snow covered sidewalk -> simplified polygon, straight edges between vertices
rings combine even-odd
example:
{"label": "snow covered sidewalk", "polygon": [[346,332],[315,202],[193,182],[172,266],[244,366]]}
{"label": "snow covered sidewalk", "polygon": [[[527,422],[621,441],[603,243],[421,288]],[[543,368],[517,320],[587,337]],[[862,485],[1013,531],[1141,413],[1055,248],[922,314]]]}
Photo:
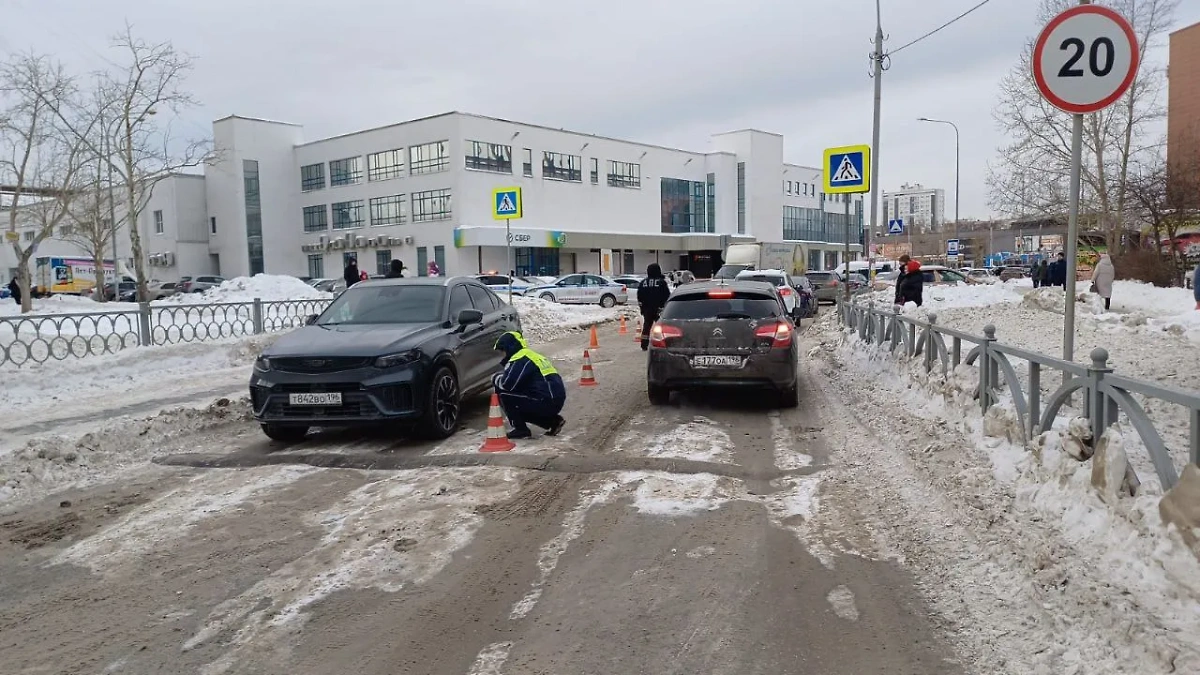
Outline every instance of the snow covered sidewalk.
{"label": "snow covered sidewalk", "polygon": [[[822,388],[845,406],[831,415],[851,415],[856,428],[845,432],[846,460],[856,465],[856,483],[878,487],[867,502],[891,530],[877,533],[903,561],[920,573],[924,595],[960,636],[964,654],[980,673],[1071,673],[1092,675],[1200,672],[1200,564],[1175,533],[1164,527],[1157,511],[1160,495],[1148,490],[1135,497],[1101,496],[1091,485],[1092,466],[1072,459],[1047,433],[1048,442],[1030,450],[998,437],[967,396],[957,396],[938,375],[926,376],[918,361],[906,363],[842,335],[833,319],[820,323],[809,358],[817,359]],[[1013,302],[975,312],[975,320],[994,324],[1027,342],[1033,332],[995,319]]]}

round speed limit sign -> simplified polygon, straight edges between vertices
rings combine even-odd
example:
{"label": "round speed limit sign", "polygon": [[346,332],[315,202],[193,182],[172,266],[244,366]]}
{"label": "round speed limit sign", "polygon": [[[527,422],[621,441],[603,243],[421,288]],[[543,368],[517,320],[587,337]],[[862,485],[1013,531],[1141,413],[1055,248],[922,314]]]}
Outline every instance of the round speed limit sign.
{"label": "round speed limit sign", "polygon": [[1128,90],[1136,74],[1139,60],[1137,39],[1132,27],[1125,18],[1107,7],[1089,4],[1072,7],[1052,19],[1041,32],[1035,44],[1032,67],[1035,81],[1043,97],[1055,107],[1072,114],[1086,114],[1102,110],[1118,100]]}

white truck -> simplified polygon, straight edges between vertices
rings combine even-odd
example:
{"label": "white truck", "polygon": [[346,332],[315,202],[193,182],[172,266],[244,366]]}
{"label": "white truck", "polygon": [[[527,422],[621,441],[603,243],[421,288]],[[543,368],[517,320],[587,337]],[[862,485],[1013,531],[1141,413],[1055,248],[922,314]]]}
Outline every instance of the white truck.
{"label": "white truck", "polygon": [[717,279],[735,279],[738,273],[747,270],[756,270],[775,269],[782,270],[792,275],[801,275],[807,270],[807,250],[803,245],[786,243],[746,243],[729,245],[724,256],[724,264],[713,277]]}

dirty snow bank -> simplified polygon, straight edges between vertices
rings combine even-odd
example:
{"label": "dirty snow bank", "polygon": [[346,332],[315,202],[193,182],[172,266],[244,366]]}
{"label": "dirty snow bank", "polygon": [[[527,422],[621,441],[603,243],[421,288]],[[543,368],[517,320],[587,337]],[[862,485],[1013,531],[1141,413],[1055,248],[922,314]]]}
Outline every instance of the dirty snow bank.
{"label": "dirty snow bank", "polygon": [[1107,505],[1091,486],[1091,466],[1066,457],[1054,431],[1045,434],[1036,454],[992,435],[1012,428],[1001,406],[984,421],[970,396],[972,368],[948,379],[926,375],[918,364],[903,364],[877,348],[842,339],[832,322],[825,322],[819,345],[809,353],[820,360],[827,393],[855,416],[869,437],[855,442],[854,466],[864,484],[879,485],[877,507],[889,529],[880,532],[902,559],[922,577],[922,589],[936,610],[954,624],[964,658],[983,673],[1086,673],[1090,674],[1200,672],[1200,565],[1178,537],[1164,529],[1157,512],[1158,497],[1149,488],[1135,497],[1111,498]]}
{"label": "dirty snow bank", "polygon": [[0,506],[5,507],[33,501],[63,489],[84,487],[108,480],[123,472],[146,467],[153,457],[194,450],[197,435],[225,425],[244,425],[252,420],[248,398],[234,401],[220,399],[205,408],[178,408],[141,420],[119,420],[106,422],[80,437],[50,436],[33,439],[17,450],[0,456]]}
{"label": "dirty snow bank", "polygon": [[197,294],[177,294],[164,299],[160,304],[176,304],[252,302],[255,298],[266,301],[307,300],[331,299],[334,295],[316,289],[295,277],[283,275],[258,274],[251,277],[239,277],[227,280],[219,286]]}
{"label": "dirty snow bank", "polygon": [[573,331],[583,329],[592,325],[616,320],[622,312],[618,306],[607,310],[597,305],[565,305],[536,298],[513,296],[513,306],[518,310],[525,336],[532,342],[546,342],[563,336]]}
{"label": "dirty snow bank", "polygon": [[[911,302],[905,309],[905,314],[920,311],[925,314],[931,311],[938,312],[948,309],[972,307],[981,307],[1020,302],[1022,297],[1020,290],[1024,288],[1015,281],[1000,283],[987,283],[947,286],[925,285],[923,292],[923,305],[919,310]],[[858,301],[875,301],[876,307],[892,305],[895,293],[894,287],[863,294]]]}

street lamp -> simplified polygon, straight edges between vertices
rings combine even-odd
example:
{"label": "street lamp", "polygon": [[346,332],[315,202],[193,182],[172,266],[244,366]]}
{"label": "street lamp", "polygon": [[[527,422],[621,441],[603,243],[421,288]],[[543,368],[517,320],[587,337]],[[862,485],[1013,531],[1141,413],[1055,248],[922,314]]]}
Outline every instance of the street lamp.
{"label": "street lamp", "polygon": [[955,130],[956,146],[955,188],[955,216],[954,233],[956,240],[958,235],[959,209],[960,162],[960,136],[958,127],[952,122],[944,120],[933,119],[925,117],[920,117],[917,121],[942,124],[947,124]]}

